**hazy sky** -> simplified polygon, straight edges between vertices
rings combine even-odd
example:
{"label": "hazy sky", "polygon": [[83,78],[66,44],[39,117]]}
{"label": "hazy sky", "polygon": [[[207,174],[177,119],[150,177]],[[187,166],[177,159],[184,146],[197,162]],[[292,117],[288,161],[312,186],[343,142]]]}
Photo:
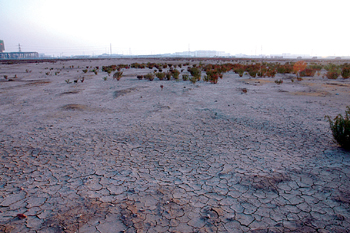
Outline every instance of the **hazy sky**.
{"label": "hazy sky", "polygon": [[0,0],[0,39],[4,40],[6,52],[18,51],[18,44],[21,44],[22,51],[35,51],[49,55],[64,56],[75,54],[96,55],[110,52],[110,44],[112,44],[112,53],[125,54],[144,54],[171,53],[179,51],[210,50],[224,51],[233,54],[241,53],[254,55],[259,54],[279,54],[283,53],[308,54],[315,56],[335,55],[340,56],[350,55],[349,36],[349,0],[295,0],[291,1],[281,0],[217,0],[213,1],[181,0],[174,1],[154,0],[101,0],[95,1],[79,0]]}

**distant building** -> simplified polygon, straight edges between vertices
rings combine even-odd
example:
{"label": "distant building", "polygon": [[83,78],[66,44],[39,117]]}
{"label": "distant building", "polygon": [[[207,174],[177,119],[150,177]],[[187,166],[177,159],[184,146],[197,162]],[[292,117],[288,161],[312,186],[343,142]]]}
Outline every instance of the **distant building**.
{"label": "distant building", "polygon": [[4,41],[2,40],[0,40],[0,53],[3,53],[5,50]]}
{"label": "distant building", "polygon": [[9,52],[3,53],[4,52],[0,53],[0,59],[25,59],[38,58],[39,56],[40,55],[36,52]]}
{"label": "distant building", "polygon": [[2,40],[0,40],[0,59],[25,59],[38,58],[39,56],[40,55],[36,52],[21,52],[20,48],[19,49],[20,51],[18,52],[4,52],[5,50],[4,41]]}

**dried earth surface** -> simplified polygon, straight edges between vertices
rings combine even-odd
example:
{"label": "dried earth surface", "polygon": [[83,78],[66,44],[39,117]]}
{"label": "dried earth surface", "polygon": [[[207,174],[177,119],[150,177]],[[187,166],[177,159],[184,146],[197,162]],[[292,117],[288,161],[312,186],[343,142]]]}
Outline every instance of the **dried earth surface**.
{"label": "dried earth surface", "polygon": [[[188,81],[155,81],[137,80],[136,75],[149,73],[150,69],[127,69],[119,82],[104,73],[81,72],[87,66],[101,66],[121,63],[130,64],[135,60],[84,60],[0,65],[0,214],[0,232],[261,232],[350,232],[350,153],[342,149],[333,141],[329,125],[323,116],[343,114],[350,101],[350,80],[330,80],[317,76],[299,81],[291,81],[292,76],[279,75],[275,78],[252,79],[229,72],[216,85],[200,81],[193,85]],[[66,83],[83,77],[85,82]],[[281,78],[285,81],[280,86],[273,81]],[[4,75],[13,78],[13,82],[3,79]],[[163,59],[150,62],[168,62]],[[247,93],[241,91],[246,87]]]}

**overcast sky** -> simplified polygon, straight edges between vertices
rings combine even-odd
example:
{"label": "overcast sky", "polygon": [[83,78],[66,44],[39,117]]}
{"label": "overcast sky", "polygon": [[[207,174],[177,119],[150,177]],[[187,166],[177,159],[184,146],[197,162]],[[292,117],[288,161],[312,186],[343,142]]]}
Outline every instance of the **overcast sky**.
{"label": "overcast sky", "polygon": [[210,50],[224,51],[233,54],[245,53],[249,55],[262,54],[280,54],[284,53],[301,54],[309,54],[315,56],[346,56],[350,55],[349,36],[349,0],[295,0],[291,1],[281,0],[217,0],[213,1],[181,0],[172,1],[156,0],[101,0],[95,1],[79,0],[0,0],[0,39],[4,40],[6,52],[17,52],[19,42],[23,52],[35,51],[49,55],[61,56],[76,55],[96,55],[110,52],[110,43],[112,47],[112,53],[121,54],[146,54],[171,53],[179,51]]}

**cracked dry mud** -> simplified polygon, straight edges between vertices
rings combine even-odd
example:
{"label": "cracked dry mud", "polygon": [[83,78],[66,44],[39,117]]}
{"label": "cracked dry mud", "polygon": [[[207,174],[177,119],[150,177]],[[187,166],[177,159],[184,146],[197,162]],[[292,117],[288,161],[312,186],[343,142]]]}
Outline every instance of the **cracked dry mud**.
{"label": "cracked dry mud", "polygon": [[[317,77],[296,83],[287,80],[281,85],[270,82],[243,79],[230,72],[216,85],[200,82],[194,85],[187,82],[137,80],[136,75],[148,71],[132,69],[125,71],[126,76],[119,81],[108,79],[103,81],[104,74],[82,74],[81,69],[63,69],[59,75],[43,75],[46,67],[61,68],[65,66],[105,65],[129,62],[116,60],[92,61],[61,61],[52,63],[1,65],[0,74],[17,75],[21,81],[0,82],[0,160],[0,232],[350,232],[350,153],[339,148],[333,141],[328,123],[323,116],[343,113],[350,101],[349,80],[336,80],[322,90],[315,88],[330,81]],[[85,83],[67,84],[63,80],[77,78],[85,75]],[[247,94],[241,94],[241,88],[248,88]],[[18,218],[17,214],[26,214],[26,218]],[[24,73],[25,69],[34,70],[30,73]],[[313,95],[317,92],[328,95]]]}

